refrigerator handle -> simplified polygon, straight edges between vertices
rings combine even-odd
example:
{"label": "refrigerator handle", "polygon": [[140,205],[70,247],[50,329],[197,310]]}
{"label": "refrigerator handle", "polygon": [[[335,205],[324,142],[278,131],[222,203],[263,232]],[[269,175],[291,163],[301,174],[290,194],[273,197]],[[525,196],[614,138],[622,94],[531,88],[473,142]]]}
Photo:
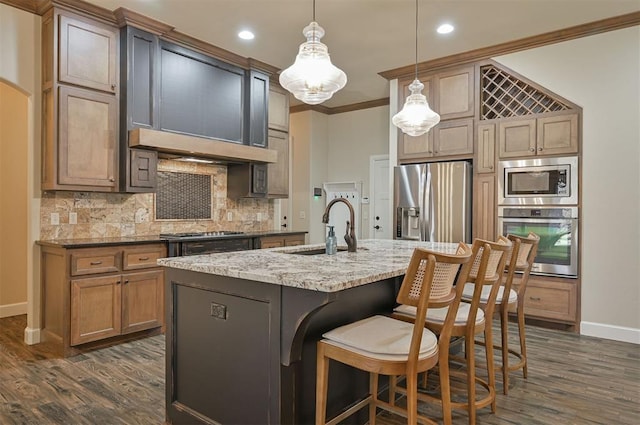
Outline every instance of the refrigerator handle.
{"label": "refrigerator handle", "polygon": [[430,167],[427,165],[425,168],[425,174],[421,180],[423,187],[423,193],[421,205],[422,215],[420,222],[420,241],[431,241],[430,237],[432,224],[432,217],[431,204],[430,204],[432,196]]}

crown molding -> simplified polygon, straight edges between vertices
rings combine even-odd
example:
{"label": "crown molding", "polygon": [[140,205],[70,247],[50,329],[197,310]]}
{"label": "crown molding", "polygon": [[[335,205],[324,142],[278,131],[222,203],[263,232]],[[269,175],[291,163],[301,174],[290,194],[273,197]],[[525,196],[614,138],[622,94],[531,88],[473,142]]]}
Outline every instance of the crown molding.
{"label": "crown molding", "polygon": [[[558,30],[474,50],[422,62],[418,64],[418,73],[429,72],[454,65],[461,65],[487,59],[498,56],[543,46],[625,28],[640,25],[640,11],[618,16]],[[415,71],[415,64],[381,72],[378,74],[388,80],[404,78],[413,75]]]}
{"label": "crown molding", "polygon": [[119,27],[128,26],[132,26],[147,31],[156,35],[161,36],[174,30],[175,27],[160,21],[158,21],[140,13],[122,7],[115,10],[113,13]]}
{"label": "crown molding", "polygon": [[335,107],[329,107],[321,105],[313,105],[303,104],[292,106],[289,109],[290,113],[309,111],[314,111],[329,115],[330,115],[360,110],[389,105],[390,101],[388,97],[379,99]]}
{"label": "crown molding", "polygon": [[37,6],[37,0],[0,0],[0,3],[8,5],[25,11],[30,12],[35,14]]}

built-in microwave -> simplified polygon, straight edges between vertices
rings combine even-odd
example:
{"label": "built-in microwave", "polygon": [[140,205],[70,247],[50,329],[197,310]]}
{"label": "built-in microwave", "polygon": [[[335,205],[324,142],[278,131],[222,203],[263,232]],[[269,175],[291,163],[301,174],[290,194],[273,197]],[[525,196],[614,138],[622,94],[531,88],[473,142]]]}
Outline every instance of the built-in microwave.
{"label": "built-in microwave", "polygon": [[500,205],[578,205],[578,157],[567,157],[541,158],[521,160],[499,161],[498,200]]}

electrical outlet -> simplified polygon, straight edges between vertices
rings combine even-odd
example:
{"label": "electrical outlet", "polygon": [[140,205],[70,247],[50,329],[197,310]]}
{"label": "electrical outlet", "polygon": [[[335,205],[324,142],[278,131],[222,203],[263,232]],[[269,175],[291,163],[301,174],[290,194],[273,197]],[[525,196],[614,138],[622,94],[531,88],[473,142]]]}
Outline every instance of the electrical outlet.
{"label": "electrical outlet", "polygon": [[299,217],[300,219],[304,219],[306,218],[306,214],[305,211],[299,211]]}
{"label": "electrical outlet", "polygon": [[262,213],[259,212],[256,214],[256,218],[258,222],[262,221]]}
{"label": "electrical outlet", "polygon": [[233,220],[233,216],[232,212],[227,212],[227,221],[231,221]]}
{"label": "electrical outlet", "polygon": [[77,213],[75,212],[70,212],[69,215],[69,224],[77,224]]}
{"label": "electrical outlet", "polygon": [[59,213],[51,213],[50,217],[50,221],[51,225],[59,225],[60,223],[60,218]]}

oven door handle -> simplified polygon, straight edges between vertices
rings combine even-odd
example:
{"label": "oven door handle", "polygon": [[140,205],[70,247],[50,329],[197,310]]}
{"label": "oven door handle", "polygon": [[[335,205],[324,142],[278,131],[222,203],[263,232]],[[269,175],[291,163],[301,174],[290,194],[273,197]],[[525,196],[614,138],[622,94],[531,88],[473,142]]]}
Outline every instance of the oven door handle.
{"label": "oven door handle", "polygon": [[538,223],[561,224],[572,224],[579,220],[576,218],[526,218],[504,217],[498,217],[499,221],[506,223],[513,223],[517,222],[526,223]]}

